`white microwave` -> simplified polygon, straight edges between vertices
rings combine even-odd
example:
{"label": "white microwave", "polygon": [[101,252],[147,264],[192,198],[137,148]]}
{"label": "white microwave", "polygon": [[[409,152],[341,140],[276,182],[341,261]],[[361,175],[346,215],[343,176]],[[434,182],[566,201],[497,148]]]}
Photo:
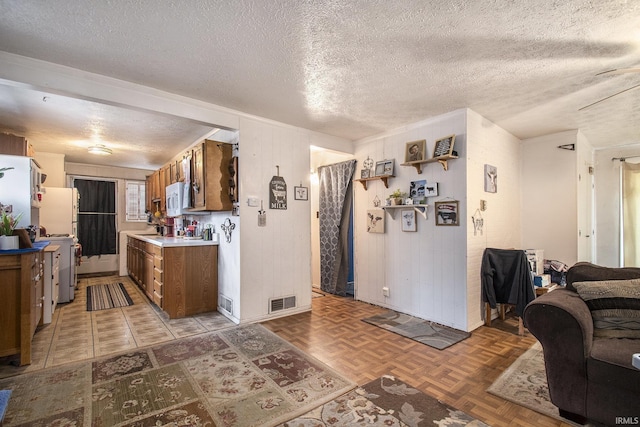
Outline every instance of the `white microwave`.
{"label": "white microwave", "polygon": [[166,217],[177,217],[187,213],[186,209],[188,209],[190,203],[189,188],[182,182],[176,182],[166,187]]}

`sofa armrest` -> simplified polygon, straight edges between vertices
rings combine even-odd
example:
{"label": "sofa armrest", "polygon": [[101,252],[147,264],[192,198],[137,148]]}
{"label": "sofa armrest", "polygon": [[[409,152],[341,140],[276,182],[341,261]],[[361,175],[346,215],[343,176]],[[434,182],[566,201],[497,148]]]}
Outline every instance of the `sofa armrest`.
{"label": "sofa armrest", "polygon": [[566,289],[558,289],[543,295],[526,306],[524,313],[524,324],[528,329],[540,342],[543,348],[544,358],[551,401],[562,410],[577,414],[586,414],[586,398],[587,386],[586,359],[590,353],[593,343],[593,322],[591,314],[587,306],[577,293]]}

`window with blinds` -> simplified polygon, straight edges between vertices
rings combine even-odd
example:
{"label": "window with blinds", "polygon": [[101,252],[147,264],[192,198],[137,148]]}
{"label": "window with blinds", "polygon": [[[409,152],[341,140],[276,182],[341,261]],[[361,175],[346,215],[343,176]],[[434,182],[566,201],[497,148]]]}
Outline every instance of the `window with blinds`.
{"label": "window with blinds", "polygon": [[126,181],[126,221],[131,222],[146,222],[147,218],[145,211],[145,181]]}

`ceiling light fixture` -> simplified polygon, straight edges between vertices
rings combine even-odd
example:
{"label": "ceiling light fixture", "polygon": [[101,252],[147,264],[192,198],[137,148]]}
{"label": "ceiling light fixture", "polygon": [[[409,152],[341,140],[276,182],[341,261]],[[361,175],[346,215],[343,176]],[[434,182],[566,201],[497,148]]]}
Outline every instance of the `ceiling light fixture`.
{"label": "ceiling light fixture", "polygon": [[89,153],[100,155],[110,155],[112,154],[112,150],[108,148],[101,144],[97,144],[88,148]]}

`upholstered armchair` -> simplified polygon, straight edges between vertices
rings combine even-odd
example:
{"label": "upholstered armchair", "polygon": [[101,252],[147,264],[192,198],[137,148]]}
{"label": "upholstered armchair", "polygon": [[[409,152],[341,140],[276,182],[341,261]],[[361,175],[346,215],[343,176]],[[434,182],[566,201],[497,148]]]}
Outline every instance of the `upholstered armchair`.
{"label": "upholstered armchair", "polygon": [[640,353],[640,311],[640,269],[630,268],[608,268],[586,263],[577,263],[567,273],[567,288],[548,292],[527,305],[524,312],[524,324],[542,345],[551,402],[558,407],[561,416],[580,423],[594,421],[608,425],[619,425],[625,420],[636,420],[635,424],[640,423],[640,371],[632,366],[633,353]]}

